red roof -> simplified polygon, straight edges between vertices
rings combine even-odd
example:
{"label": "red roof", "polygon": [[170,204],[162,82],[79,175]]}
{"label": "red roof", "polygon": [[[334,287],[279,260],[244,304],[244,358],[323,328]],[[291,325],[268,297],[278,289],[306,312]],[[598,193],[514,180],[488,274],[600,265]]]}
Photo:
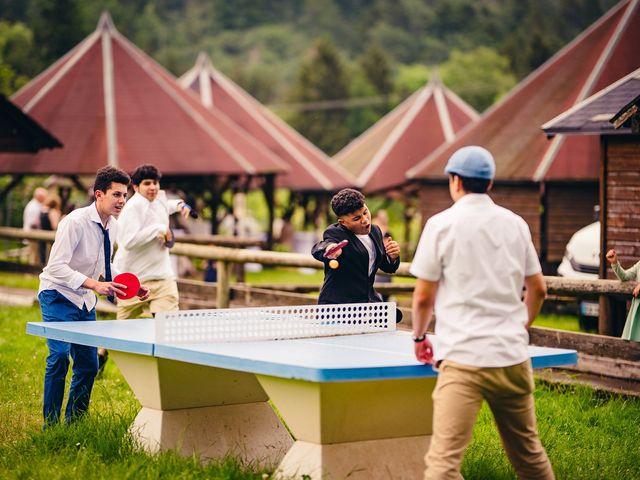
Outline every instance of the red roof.
{"label": "red roof", "polygon": [[215,68],[206,54],[200,53],[195,66],[184,74],[179,80],[181,85],[198,93],[203,104],[209,108],[221,110],[238,125],[272,151],[290,167],[290,173],[277,177],[276,185],[298,191],[336,191],[344,187],[353,185],[354,181],[346,171],[331,162],[328,156],[274,114],[235,83]]}
{"label": "red roof", "polygon": [[452,141],[459,130],[479,117],[476,111],[443,85],[435,75],[429,84],[420,89],[335,155],[334,159],[357,177],[356,185],[366,191],[376,191],[385,190],[403,183],[406,179],[405,172],[444,143]]}
{"label": "red roof", "polygon": [[480,120],[462,131],[453,143],[440,148],[407,173],[407,178],[442,178],[445,164],[452,153],[461,146],[474,144],[484,146],[494,154],[497,166],[496,180],[558,181],[597,180],[600,154],[599,141],[596,137],[567,137],[560,135],[549,142],[539,126],[640,66],[640,11],[639,0],[624,0],[527,77],[504,98],[482,115]]}
{"label": "red roof", "polygon": [[61,174],[91,174],[108,163],[132,172],[141,163],[153,163],[166,175],[223,174],[261,174],[287,171],[288,167],[269,150],[239,128],[222,113],[204,108],[195,97],[181,88],[173,76],[116,31],[109,15],[104,13],[96,30],[66,55],[15,94],[12,100],[44,126],[54,132],[64,145],[63,149],[39,152],[29,163],[24,161],[24,154],[0,154],[0,173]]}

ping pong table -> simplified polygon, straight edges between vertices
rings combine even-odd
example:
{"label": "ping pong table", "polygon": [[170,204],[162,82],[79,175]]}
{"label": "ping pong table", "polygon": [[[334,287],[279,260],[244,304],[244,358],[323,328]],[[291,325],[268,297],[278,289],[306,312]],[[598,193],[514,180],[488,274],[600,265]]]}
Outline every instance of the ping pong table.
{"label": "ping pong table", "polygon": [[[159,319],[86,322],[29,322],[26,333],[44,337],[107,348],[143,407],[131,427],[149,451],[176,448],[184,454],[198,453],[204,458],[220,458],[227,454],[237,455],[242,459],[276,467],[276,477],[308,475],[310,479],[343,478],[419,478],[424,468],[423,458],[430,440],[432,409],[431,397],[437,374],[432,367],[415,361],[410,332],[396,331],[394,322],[373,333],[270,340],[204,342],[186,335],[172,340],[159,335]],[[530,346],[533,368],[557,366],[576,363],[576,351]],[[269,403],[269,399],[286,425],[286,429]]]}

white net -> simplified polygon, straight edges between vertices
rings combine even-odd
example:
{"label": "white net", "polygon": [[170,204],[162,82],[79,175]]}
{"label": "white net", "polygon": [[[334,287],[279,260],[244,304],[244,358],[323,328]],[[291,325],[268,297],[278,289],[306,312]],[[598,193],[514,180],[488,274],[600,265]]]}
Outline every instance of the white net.
{"label": "white net", "polygon": [[269,307],[203,310],[188,310],[160,313],[156,314],[156,342],[167,344],[202,343],[233,341],[271,340],[316,337],[389,331],[396,329],[396,305],[393,301],[382,303],[368,303]]}

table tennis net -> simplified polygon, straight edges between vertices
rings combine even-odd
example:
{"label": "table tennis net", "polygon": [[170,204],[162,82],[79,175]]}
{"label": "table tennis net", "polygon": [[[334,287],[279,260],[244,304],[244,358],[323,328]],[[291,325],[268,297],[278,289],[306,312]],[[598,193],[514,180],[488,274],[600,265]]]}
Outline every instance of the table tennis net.
{"label": "table tennis net", "polygon": [[174,344],[289,339],[366,333],[396,330],[396,304],[392,302],[371,303],[289,306],[224,309],[196,310],[187,310],[158,313],[156,317],[156,343]]}

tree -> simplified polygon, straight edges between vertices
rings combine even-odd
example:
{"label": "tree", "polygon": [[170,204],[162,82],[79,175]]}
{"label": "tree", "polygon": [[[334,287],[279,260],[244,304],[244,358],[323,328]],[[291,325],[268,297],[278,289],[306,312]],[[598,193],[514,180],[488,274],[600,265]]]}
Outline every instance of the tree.
{"label": "tree", "polygon": [[385,51],[377,44],[373,44],[365,51],[360,60],[360,66],[366,78],[380,95],[388,96],[393,91],[393,80],[391,74],[391,67],[389,58]]}
{"label": "tree", "polygon": [[87,33],[83,29],[84,20],[78,0],[32,0],[29,11],[30,25],[34,34],[35,42],[40,58],[45,65],[49,65],[64,55],[85,37]]}
{"label": "tree", "polygon": [[[341,100],[349,97],[349,80],[345,72],[345,68],[336,48],[329,38],[325,37],[317,42],[312,55],[301,67],[293,90],[292,101],[299,103],[304,103],[328,100]],[[291,119],[292,126],[320,148],[330,155],[336,152],[345,145],[349,138],[346,121],[348,114],[344,108],[338,106],[334,108],[300,112]]]}
{"label": "tree", "polygon": [[0,22],[0,92],[8,96],[12,94],[22,86],[27,83],[29,76],[33,75],[37,70],[37,63],[34,59],[33,52],[33,37],[31,31],[24,25],[20,23],[10,24],[7,22]]}
{"label": "tree", "polygon": [[413,64],[409,65],[400,65],[395,80],[395,91],[400,98],[404,99],[426,84],[430,77],[428,67],[421,64]]}
{"label": "tree", "polygon": [[467,52],[462,52],[458,50],[453,51],[448,61],[440,67],[440,73],[444,83],[480,112],[483,111],[511,89],[516,83],[516,79],[509,66],[509,59],[498,54],[495,50],[488,47],[482,46]]}

